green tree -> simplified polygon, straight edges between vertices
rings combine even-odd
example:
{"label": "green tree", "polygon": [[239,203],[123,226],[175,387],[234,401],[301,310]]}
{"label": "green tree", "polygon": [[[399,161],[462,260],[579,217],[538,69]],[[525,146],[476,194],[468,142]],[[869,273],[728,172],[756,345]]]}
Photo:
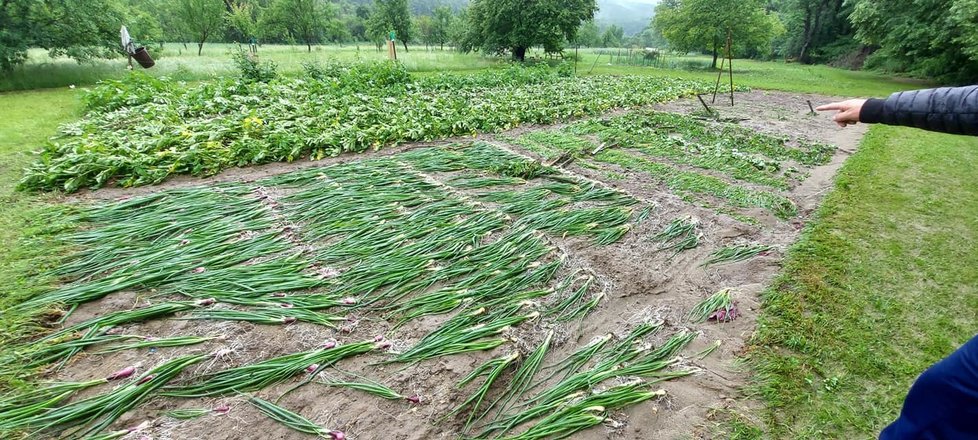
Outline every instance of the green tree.
{"label": "green tree", "polygon": [[[955,37],[954,41],[960,45],[964,53],[967,54],[972,61],[978,60],[978,0],[961,0],[954,2],[949,10],[952,22],[956,28],[960,29],[960,34]],[[975,72],[972,70],[969,74],[973,77]]]}
{"label": "green tree", "polygon": [[439,45],[441,49],[444,49],[444,45],[450,41],[451,28],[455,19],[455,15],[450,7],[446,6],[439,6],[434,9],[432,20],[433,22],[432,36],[435,44]]}
{"label": "green tree", "polygon": [[601,38],[603,47],[612,48],[621,47],[624,41],[624,29],[616,25],[611,25],[604,33]]}
{"label": "green tree", "polygon": [[0,71],[8,71],[27,59],[27,48],[45,48],[53,56],[65,55],[80,60],[112,56],[120,53],[119,28],[126,16],[126,6],[115,0],[0,0]]}
{"label": "green tree", "polygon": [[202,55],[202,48],[206,41],[224,29],[226,25],[226,6],[222,0],[176,0],[173,4],[173,13],[186,35],[191,36],[198,45],[198,55]]}
{"label": "green tree", "polygon": [[154,0],[129,0],[125,5],[124,13],[125,13],[124,23],[129,31],[131,36],[138,44],[147,45],[156,42],[162,43],[165,36],[161,14],[155,13],[157,4]]}
{"label": "green tree", "polygon": [[760,0],[739,0],[735,2],[723,0],[665,0],[657,5],[652,25],[661,33],[674,49],[683,51],[708,50],[712,52],[713,58],[712,66],[716,69],[718,56],[725,46],[728,34],[731,37],[736,49],[747,51],[770,45],[773,39],[783,28],[775,15],[766,12]]}
{"label": "green tree", "polygon": [[427,51],[429,46],[437,44],[434,33],[434,23],[432,17],[427,15],[414,17],[413,27],[416,32],[416,35],[425,45]]}
{"label": "green tree", "polygon": [[337,32],[333,23],[335,14],[330,4],[323,0],[274,0],[269,6],[263,18],[263,23],[280,35],[286,37],[291,40],[303,43],[307,46],[307,51],[311,52],[312,44],[323,41],[330,32]]}
{"label": "green tree", "polygon": [[527,49],[534,46],[543,46],[546,52],[560,52],[564,41],[573,41],[582,22],[592,19],[597,9],[596,0],[473,0],[469,9],[468,26],[469,30],[461,48],[467,51],[479,49],[489,53],[497,53],[510,52],[514,60],[524,61]]}
{"label": "green tree", "polygon": [[248,42],[252,38],[258,38],[260,26],[258,21],[261,11],[258,5],[251,3],[231,4],[231,12],[227,14],[228,27],[237,32],[240,39],[239,42]]}
{"label": "green tree", "polygon": [[469,21],[469,11],[467,7],[458,11],[454,16],[449,27],[447,38],[447,42],[451,44],[456,50],[462,50],[463,45],[468,33],[467,25]]}
{"label": "green tree", "polygon": [[919,0],[911,2],[896,0],[850,0],[853,10],[850,19],[856,30],[856,37],[865,44],[879,48],[867,61],[868,66],[885,68],[892,71],[935,77],[954,82],[972,82],[978,73],[978,17],[978,3],[974,0]]}
{"label": "green tree", "polygon": [[396,32],[396,38],[402,42],[406,52],[408,49],[408,43],[412,40],[411,27],[411,19],[407,0],[375,0],[373,9],[368,26],[369,31],[375,40],[382,40],[388,33],[392,31]]}
{"label": "green tree", "polygon": [[592,20],[588,20],[582,24],[574,40],[577,45],[588,47],[598,47],[602,43],[600,30],[597,24]]}
{"label": "green tree", "polygon": [[370,8],[365,5],[359,5],[355,7],[353,14],[347,14],[344,18],[347,30],[351,38],[355,41],[366,41],[368,38],[368,30],[367,26],[370,15]]}
{"label": "green tree", "polygon": [[[170,42],[181,42],[186,49],[188,43],[192,38],[188,33],[180,18],[176,15],[174,6],[167,0],[130,0],[132,7],[146,11],[156,19],[160,30],[160,40]],[[136,29],[139,24],[133,24],[130,29],[131,32],[141,33]]]}
{"label": "green tree", "polygon": [[440,7],[447,7],[453,10],[459,10],[464,8],[469,2],[469,0],[410,0],[410,12],[415,15],[434,15],[435,10]]}
{"label": "green tree", "polygon": [[653,28],[649,27],[633,37],[633,44],[643,48],[660,48],[665,43],[662,36]]}
{"label": "green tree", "polygon": [[858,49],[859,45],[853,37],[854,32],[848,20],[852,8],[850,3],[843,0],[776,0],[770,5],[779,15],[786,29],[784,36],[777,44],[779,54],[790,58],[794,58],[803,63],[830,61],[846,53]]}

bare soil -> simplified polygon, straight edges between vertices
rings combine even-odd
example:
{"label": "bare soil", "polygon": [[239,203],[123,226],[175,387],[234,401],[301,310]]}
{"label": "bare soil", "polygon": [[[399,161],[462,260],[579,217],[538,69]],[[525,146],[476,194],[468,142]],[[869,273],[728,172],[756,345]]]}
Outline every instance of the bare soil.
{"label": "bare soil", "polygon": [[[556,355],[562,356],[593,339],[652,316],[666,320],[667,334],[687,327],[702,334],[686,352],[695,353],[720,340],[721,348],[703,360],[686,359],[687,366],[699,368],[697,374],[659,384],[668,394],[663,400],[637,405],[615,416],[616,426],[591,429],[572,437],[578,439],[664,439],[713,438],[709,421],[712,410],[729,407],[748,378],[738,363],[738,355],[755,328],[761,293],[779,271],[782,258],[833,183],[834,176],[847,157],[854,152],[865,130],[861,126],[839,129],[826,114],[810,116],[806,99],[817,105],[837,99],[822,96],[756,91],[736,95],[736,107],[716,105],[722,117],[743,119],[737,123],[762,132],[829,143],[840,147],[830,164],[812,169],[809,178],[786,194],[799,206],[800,215],[791,221],[779,220],[764,212],[751,213],[760,223],[751,226],[712,209],[695,207],[639,175],[621,169],[625,179],[609,179],[607,173],[577,165],[568,166],[566,172],[601,181],[656,207],[652,216],[614,245],[600,247],[585,239],[550,237],[556,247],[568,256],[569,266],[592,270],[608,293],[608,300],[583,322],[562,329]],[[406,368],[400,365],[368,365],[382,357],[356,358],[339,364],[341,368],[367,375],[407,395],[420,394],[422,405],[384,400],[356,391],[311,384],[285,396],[279,403],[331,429],[344,430],[350,439],[458,439],[458,421],[438,422],[439,417],[466,398],[471,389],[457,390],[453,385],[489,357],[503,354],[505,350],[436,359]],[[125,366],[138,363],[150,367],[178,355],[230,349],[227,356],[197,366],[195,371],[211,371],[318,347],[326,340],[355,343],[385,333],[390,324],[370,316],[352,316],[336,330],[301,323],[284,327],[222,322],[168,320],[128,326],[122,332],[156,336],[216,335],[222,338],[196,346],[81,356],[56,377],[65,381],[100,377]],[[209,440],[307,438],[264,417],[239,397],[198,400],[157,399],[123,417],[116,426],[123,428],[149,421],[152,427],[126,438]],[[106,189],[76,196],[76,200],[120,199],[170,188],[230,181],[251,181],[298,169],[387,155],[433,143],[403,145],[361,155],[230,170],[210,179],[175,178],[160,186],[131,189]],[[667,222],[687,214],[702,222],[705,244],[672,258],[647,240]],[[724,288],[732,288],[742,316],[732,323],[710,323],[689,327],[682,316],[704,298]],[[702,268],[699,264],[719,247],[740,242],[757,242],[775,246],[775,251],[741,263]],[[109,311],[128,309],[147,301],[135,294],[117,294],[80,307],[69,324]],[[160,416],[162,410],[181,408],[211,408],[223,403],[231,405],[230,414],[180,421]],[[394,348],[418,337],[446,317],[426,317],[395,331]],[[694,98],[657,106],[658,110],[686,113],[702,109]],[[295,383],[287,383],[257,394],[272,401]],[[481,135],[480,139],[532,156],[494,135]],[[513,336],[527,343],[542,336],[530,330]],[[507,135],[542,127],[524,127]]]}

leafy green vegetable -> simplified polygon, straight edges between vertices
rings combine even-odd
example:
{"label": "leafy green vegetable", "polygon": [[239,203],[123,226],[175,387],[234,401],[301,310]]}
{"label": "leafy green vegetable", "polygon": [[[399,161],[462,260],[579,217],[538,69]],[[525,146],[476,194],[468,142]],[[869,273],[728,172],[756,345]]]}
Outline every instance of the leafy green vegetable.
{"label": "leafy green vegetable", "polygon": [[[614,108],[643,106],[707,90],[706,83],[642,76],[568,78],[539,71],[509,75],[492,72],[468,76],[441,75],[423,79],[408,79],[403,72],[385,63],[372,68],[359,65],[346,69],[334,69],[315,78],[277,78],[266,84],[230,78],[183,88],[165,80],[139,76],[98,86],[88,99],[89,113],[81,121],[61,127],[61,134],[44,148],[39,160],[26,171],[20,189],[76,191],[81,188],[98,188],[111,183],[125,187],[158,183],[175,173],[208,176],[230,167],[310,158],[317,159],[347,152],[360,152],[406,141],[420,141],[506,129],[525,124],[545,124],[595,114]],[[539,169],[499,169],[508,176],[538,175]]]}

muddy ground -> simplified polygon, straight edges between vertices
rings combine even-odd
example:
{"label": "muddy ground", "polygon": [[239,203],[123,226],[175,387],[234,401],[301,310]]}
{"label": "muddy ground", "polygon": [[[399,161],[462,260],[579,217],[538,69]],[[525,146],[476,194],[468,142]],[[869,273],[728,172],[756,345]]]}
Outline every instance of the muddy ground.
{"label": "muddy ground", "polygon": [[[569,326],[559,337],[558,355],[565,355],[595,337],[621,329],[648,317],[664,318],[667,328],[662,337],[689,326],[681,318],[701,300],[720,289],[731,288],[743,316],[731,323],[708,323],[690,328],[703,333],[686,352],[695,353],[720,340],[721,348],[703,360],[686,359],[687,366],[699,369],[697,374],[659,384],[668,393],[665,399],[638,405],[614,416],[615,426],[598,427],[573,436],[578,439],[667,439],[712,438],[711,411],[745,404],[736,399],[748,378],[737,358],[754,329],[760,305],[759,295],[778,272],[785,250],[798,239],[801,230],[833,183],[834,176],[847,157],[854,152],[865,130],[859,126],[842,129],[831,122],[829,114],[809,115],[808,99],[816,106],[836,98],[758,91],[736,95],[736,106],[715,105],[721,116],[758,131],[833,144],[839,148],[830,164],[812,169],[809,178],[786,194],[799,206],[799,216],[791,221],[778,220],[764,211],[750,213],[760,224],[747,224],[711,209],[693,206],[659,185],[649,183],[643,176],[617,169],[625,178],[610,179],[607,173],[573,164],[564,171],[606,183],[658,208],[649,220],[639,225],[616,244],[600,247],[583,238],[550,237],[554,245],[566,254],[571,266],[592,270],[605,288],[609,299],[581,324]],[[482,362],[502,351],[439,358],[416,366],[367,366],[368,360],[355,359],[341,363],[341,368],[361,372],[407,395],[418,393],[422,405],[383,400],[355,391],[311,384],[286,396],[279,403],[329,428],[344,430],[350,439],[457,439],[456,421],[437,423],[439,418],[468,395],[454,388],[454,384]],[[282,327],[223,322],[166,320],[126,327],[125,332],[155,336],[220,335],[225,339],[189,347],[81,356],[57,378],[75,380],[97,377],[135,363],[151,366],[174,356],[230,348],[230,355],[194,367],[199,371],[240,365],[319,346],[325,340],[362,341],[384,332],[388,324],[361,316],[353,316],[349,333],[305,324]],[[152,426],[129,438],[164,439],[288,439],[305,437],[261,416],[239,397],[202,400],[157,399],[124,416],[116,426],[129,428],[147,420]],[[704,245],[670,259],[668,253],[655,253],[655,245],[645,239],[671,220],[682,215],[691,215],[703,224]],[[230,170],[203,182],[252,181],[289,171],[392,154],[432,143],[403,145],[363,155]],[[718,247],[734,242],[759,242],[775,246],[775,251],[741,263],[702,268],[699,264]],[[201,179],[177,177],[160,186],[125,189],[109,188],[72,197],[76,200],[118,199],[170,188],[200,185]],[[117,294],[81,307],[68,323],[145,303],[137,294]],[[227,416],[207,416],[187,422],[159,416],[161,409],[215,407],[224,402],[233,408]],[[447,318],[438,316],[424,318],[397,331],[400,337],[409,340]],[[501,135],[483,135],[478,138],[523,154],[533,155],[503,141],[506,136],[549,127],[526,127]],[[656,106],[658,110],[685,113],[701,110],[700,103],[694,98]],[[287,383],[257,394],[272,399],[294,384]],[[522,335],[530,345],[536,342],[532,333]]]}

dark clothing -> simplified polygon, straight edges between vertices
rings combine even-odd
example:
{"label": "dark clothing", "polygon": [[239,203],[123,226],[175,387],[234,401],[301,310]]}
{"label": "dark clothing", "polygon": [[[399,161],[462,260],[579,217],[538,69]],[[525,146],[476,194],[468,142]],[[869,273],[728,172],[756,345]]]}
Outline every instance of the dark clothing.
{"label": "dark clothing", "polygon": [[907,126],[954,134],[978,135],[978,86],[968,86],[964,87],[928,89],[895,93],[885,100],[871,99],[864,104],[860,112],[860,122]]}
{"label": "dark clothing", "polygon": [[880,435],[880,440],[955,440],[978,439],[978,335],[948,357],[929,368],[915,381],[906,398],[899,419],[884,430]]}

